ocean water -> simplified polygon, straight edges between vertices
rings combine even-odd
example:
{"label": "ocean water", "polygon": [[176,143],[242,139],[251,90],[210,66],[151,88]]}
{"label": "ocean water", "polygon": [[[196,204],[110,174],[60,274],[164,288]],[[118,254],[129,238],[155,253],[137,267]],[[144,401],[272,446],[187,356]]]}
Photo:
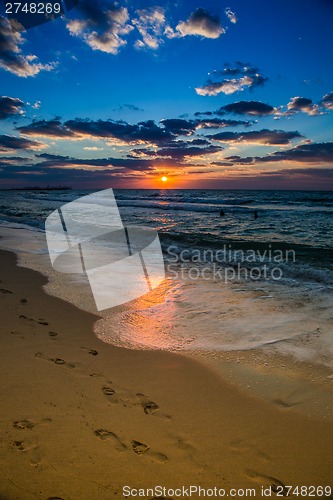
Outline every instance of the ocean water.
{"label": "ocean water", "polygon": [[[146,226],[157,230],[160,236],[166,266],[166,279],[162,285],[142,298],[114,310],[105,311],[95,326],[95,332],[104,342],[135,349],[151,349],[186,350],[211,352],[250,349],[273,346],[304,359],[310,359],[333,366],[333,315],[332,311],[333,277],[333,192],[273,191],[171,190],[114,190],[115,196],[124,225]],[[23,191],[0,191],[0,234],[5,235],[0,242],[1,246],[33,257],[34,267],[52,277],[47,292],[62,296],[85,309],[94,310],[93,298],[81,295],[90,293],[83,276],[52,274],[48,258],[44,229],[45,220],[50,213],[65,204],[92,192],[81,190],[55,191]],[[253,218],[256,210],[258,218]]]}

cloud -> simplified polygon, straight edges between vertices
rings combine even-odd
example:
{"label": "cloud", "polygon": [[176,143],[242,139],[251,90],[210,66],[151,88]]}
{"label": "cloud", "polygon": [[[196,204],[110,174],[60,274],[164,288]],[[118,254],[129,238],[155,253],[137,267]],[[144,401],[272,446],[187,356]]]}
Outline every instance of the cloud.
{"label": "cloud", "polygon": [[52,120],[44,120],[34,121],[30,124],[26,126],[17,127],[16,130],[18,130],[21,134],[26,135],[38,137],[42,137],[59,139],[64,138],[74,138],[75,134],[65,126],[61,122],[59,119],[54,119]]}
{"label": "cloud", "polygon": [[274,114],[277,109],[270,105],[263,103],[259,101],[240,101],[238,102],[232,103],[220,108],[219,110],[214,113],[219,114],[232,113],[236,114],[255,116],[262,116]]}
{"label": "cloud", "polygon": [[237,19],[236,15],[230,8],[226,8],[225,11],[225,13],[231,23],[235,24],[237,23]]}
{"label": "cloud", "polygon": [[133,26],[129,24],[129,14],[127,8],[118,6],[105,2],[91,2],[84,0],[79,3],[77,7],[81,12],[82,18],[71,20],[67,22],[67,27],[71,35],[81,38],[84,42],[94,50],[96,50],[115,55],[127,42],[123,37],[129,34],[132,30]]}
{"label": "cloud", "polygon": [[44,64],[37,62],[38,60],[37,56],[33,55],[23,55],[21,47],[25,40],[19,32],[12,31],[11,26],[8,20],[0,16],[0,68],[10,72],[20,77],[34,77],[41,71],[50,71],[54,69],[56,65],[55,63]]}
{"label": "cloud", "polygon": [[165,12],[163,8],[158,6],[146,9],[138,10],[137,13],[138,17],[132,20],[132,22],[136,27],[141,35],[142,39],[136,41],[135,46],[137,49],[141,48],[158,49],[161,43],[163,43],[162,35],[166,21],[165,16]]}
{"label": "cloud", "polygon": [[249,157],[243,158],[239,156],[233,156],[227,157],[225,158],[233,163],[231,164],[240,164],[238,165],[247,164],[263,163],[276,162],[292,162],[312,164],[331,163],[333,162],[333,142],[328,142],[326,143],[306,143],[300,144],[291,149],[274,152],[264,156],[265,157]]}
{"label": "cloud", "polygon": [[242,142],[258,144],[263,145],[273,146],[280,145],[288,145],[292,139],[304,137],[300,133],[296,131],[292,132],[288,132],[280,130],[270,130],[264,129],[260,131],[253,131],[240,133],[232,132],[223,132],[216,134],[206,136],[211,139],[225,143]]}
{"label": "cloud", "polygon": [[[239,126],[241,125],[248,127],[253,123],[249,121],[234,120],[222,119],[218,118],[204,119],[188,120],[182,119],[176,118],[178,119],[165,119],[160,122],[163,126],[173,134],[178,135],[191,135],[195,131],[199,129],[220,128]],[[195,114],[200,115],[200,112]]]}
{"label": "cloud", "polygon": [[321,102],[321,103],[326,109],[333,110],[333,92],[329,92],[331,93],[326,94],[323,98]]}
{"label": "cloud", "polygon": [[68,156],[48,154],[49,153],[36,154],[36,158],[43,160],[36,165],[41,169],[60,168],[70,168],[75,169],[79,168],[86,169],[93,169],[94,171],[97,169],[109,169],[120,172],[124,169],[127,169],[135,171],[147,171],[153,168],[151,160],[147,160],[124,158],[109,158],[85,159],[81,159]]}
{"label": "cloud", "polygon": [[145,111],[141,108],[139,108],[139,107],[132,104],[124,104],[112,109],[112,111],[118,112],[126,110],[126,109],[132,111]]}
{"label": "cloud", "polygon": [[291,99],[287,106],[288,111],[295,112],[303,112],[308,114],[309,115],[316,115],[321,114],[318,105],[315,105],[312,100],[307,98],[296,96]]}
{"label": "cloud", "polygon": [[196,139],[192,141],[184,141],[180,140],[171,142],[162,148],[155,150],[142,148],[132,150],[129,156],[131,157],[136,155],[141,156],[150,156],[156,158],[171,158],[180,161],[187,157],[197,157],[216,153],[222,151],[222,147],[213,145],[208,141],[204,139]]}
{"label": "cloud", "polygon": [[214,82],[208,83],[202,87],[195,88],[196,94],[203,96],[215,96],[221,93],[228,95],[239,91],[243,91],[247,88],[253,88],[259,85],[263,85],[266,80],[267,79],[258,74],[253,77],[251,76],[245,76],[238,79],[226,79],[221,82]]}
{"label": "cloud", "polygon": [[261,159],[261,161],[293,161],[303,163],[329,163],[333,162],[333,142],[329,142],[325,143],[315,143],[303,144],[299,145],[292,149],[281,151],[275,152]]}
{"label": "cloud", "polygon": [[115,139],[124,143],[133,144],[144,142],[158,144],[172,138],[173,134],[169,131],[161,128],[152,120],[143,121],[133,125],[123,121],[101,120],[94,121],[90,120],[83,120],[77,119],[65,122],[64,126],[80,137],[90,137]]}
{"label": "cloud", "polygon": [[196,128],[196,121],[191,120],[179,119],[165,119],[160,122],[168,131],[169,131],[173,134],[178,135],[188,135],[192,133]]}
{"label": "cloud", "polygon": [[[225,119],[215,118],[211,118],[209,119],[205,119],[197,120],[196,123],[196,129],[205,128],[203,129],[216,128],[221,128],[230,127],[243,126],[248,127],[252,125],[253,123],[252,121],[236,120]],[[200,116],[200,113],[195,113],[195,115]]]}
{"label": "cloud", "polygon": [[83,147],[84,150],[91,151],[100,151],[104,149],[103,147],[89,146],[85,147]]}
{"label": "cloud", "polygon": [[46,146],[41,143],[35,141],[31,141],[26,139],[7,135],[0,135],[0,151],[6,152],[12,150],[36,150],[41,149]]}
{"label": "cloud", "polygon": [[0,157],[0,166],[7,166],[19,164],[24,163],[30,163],[31,161],[31,159],[30,158],[22,157],[17,157],[14,156],[10,157]]}
{"label": "cloud", "polygon": [[180,22],[176,27],[177,31],[184,37],[190,35],[201,36],[206,38],[215,39],[219,38],[225,31],[218,17],[211,14],[205,9],[199,8],[192,13],[187,21]]}
{"label": "cloud", "polygon": [[23,114],[22,106],[23,107],[24,106],[24,102],[18,98],[14,98],[5,96],[1,96],[0,99],[0,120],[17,115],[19,115]]}
{"label": "cloud", "polygon": [[241,62],[237,62],[235,67],[232,68],[228,66],[222,71],[214,71],[212,76],[218,77],[228,75],[239,76],[239,78],[234,78],[230,79],[226,78],[215,82],[213,80],[209,79],[205,85],[201,87],[195,88],[196,94],[203,96],[215,96],[221,93],[228,95],[239,91],[243,91],[247,88],[252,89],[263,84],[269,79],[259,74],[258,69],[245,64]]}

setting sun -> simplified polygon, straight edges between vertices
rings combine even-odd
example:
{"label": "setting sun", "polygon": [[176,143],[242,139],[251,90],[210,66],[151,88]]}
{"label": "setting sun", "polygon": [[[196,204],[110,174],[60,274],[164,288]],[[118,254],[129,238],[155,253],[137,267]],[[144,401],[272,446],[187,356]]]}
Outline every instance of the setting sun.
{"label": "setting sun", "polygon": [[164,176],[160,179],[164,182],[168,181],[167,180],[167,177],[165,176]]}

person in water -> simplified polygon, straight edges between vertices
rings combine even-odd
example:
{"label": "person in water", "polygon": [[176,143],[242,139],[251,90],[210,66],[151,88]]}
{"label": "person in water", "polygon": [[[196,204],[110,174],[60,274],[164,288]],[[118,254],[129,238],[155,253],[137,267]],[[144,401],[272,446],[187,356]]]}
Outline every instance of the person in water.
{"label": "person in water", "polygon": [[254,218],[255,220],[258,219],[259,215],[258,217],[258,213],[256,209],[254,212]]}
{"label": "person in water", "polygon": [[222,209],[220,212],[220,216],[225,216],[225,213]]}

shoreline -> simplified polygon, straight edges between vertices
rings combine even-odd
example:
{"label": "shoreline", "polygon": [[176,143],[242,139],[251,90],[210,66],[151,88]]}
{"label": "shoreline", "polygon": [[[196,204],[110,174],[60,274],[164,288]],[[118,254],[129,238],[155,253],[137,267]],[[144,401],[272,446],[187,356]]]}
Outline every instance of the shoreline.
{"label": "shoreline", "polygon": [[48,279],[36,272],[16,265],[17,258],[12,252],[0,251],[2,291],[1,362],[2,397],[1,414],[1,495],[11,500],[58,497],[70,500],[121,498],[123,485],[145,488],[160,484],[170,487],[189,485],[254,488],[259,492],[261,487],[274,484],[295,485],[330,485],[333,460],[333,427],[331,423],[307,417],[287,408],[271,405],[266,401],[252,397],[195,360],[164,351],[131,351],[100,342],[91,331],[96,317],[58,298],[47,295],[43,289]]}

